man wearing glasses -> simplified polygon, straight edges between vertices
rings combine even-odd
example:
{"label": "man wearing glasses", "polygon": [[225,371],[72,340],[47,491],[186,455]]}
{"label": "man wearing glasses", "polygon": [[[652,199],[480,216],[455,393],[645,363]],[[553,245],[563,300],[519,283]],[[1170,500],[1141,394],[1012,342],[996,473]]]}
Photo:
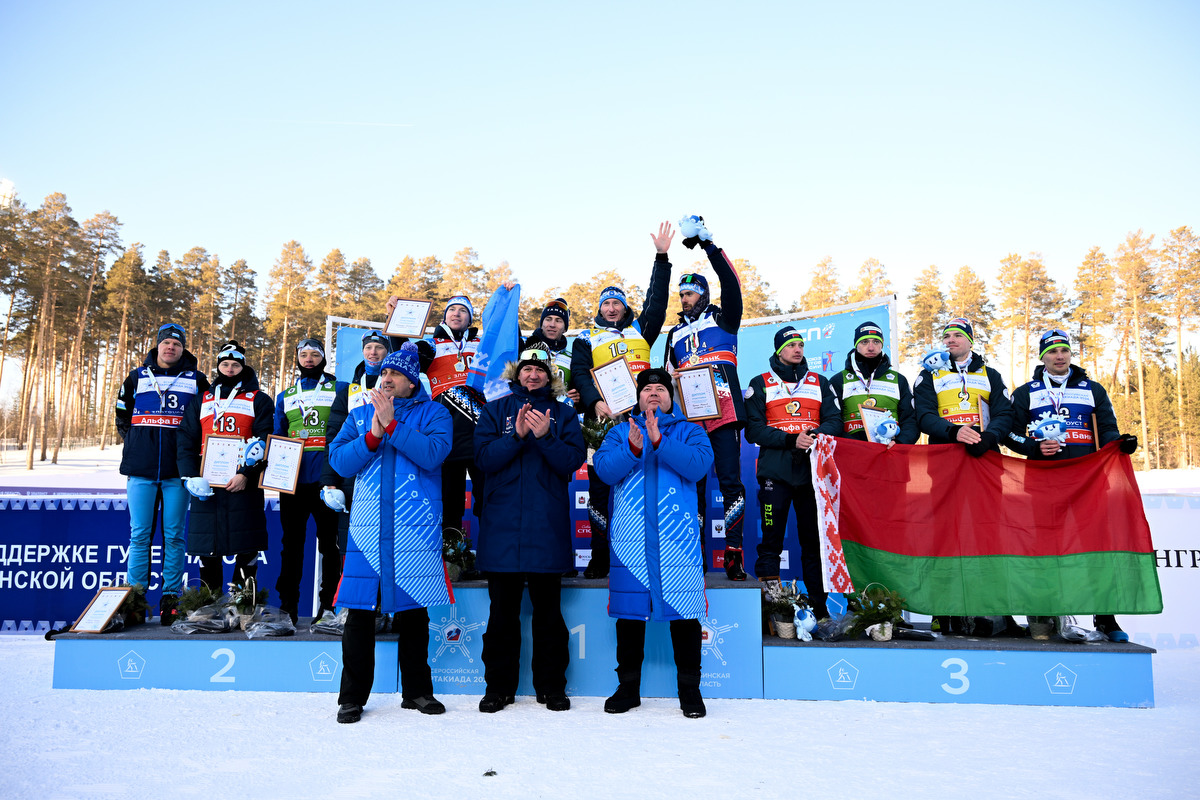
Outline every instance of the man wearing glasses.
{"label": "man wearing glasses", "polygon": [[477,566],[487,576],[490,611],[483,649],[486,689],[478,710],[493,714],[514,702],[519,680],[521,641],[520,606],[527,585],[532,606],[533,684],[538,702],[555,712],[571,708],[566,692],[569,634],[561,612],[561,575],[574,564],[568,487],[570,479],[586,458],[586,449],[575,409],[559,401],[567,389],[547,350],[537,345],[522,352],[518,362],[508,364],[503,376],[509,383],[511,394],[493,400],[484,407],[475,431],[475,463],[483,475],[483,496],[475,500],[480,519]]}

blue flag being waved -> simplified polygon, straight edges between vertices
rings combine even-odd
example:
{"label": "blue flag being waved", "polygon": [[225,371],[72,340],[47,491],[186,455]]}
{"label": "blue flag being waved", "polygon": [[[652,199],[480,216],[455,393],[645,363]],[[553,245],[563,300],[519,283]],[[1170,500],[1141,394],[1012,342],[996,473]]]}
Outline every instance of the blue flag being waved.
{"label": "blue flag being waved", "polygon": [[519,309],[520,299],[520,288],[519,283],[511,290],[499,286],[489,300],[483,312],[479,345],[468,371],[467,386],[481,392],[488,402],[511,393],[507,382],[501,377],[506,365],[518,358],[520,342]]}

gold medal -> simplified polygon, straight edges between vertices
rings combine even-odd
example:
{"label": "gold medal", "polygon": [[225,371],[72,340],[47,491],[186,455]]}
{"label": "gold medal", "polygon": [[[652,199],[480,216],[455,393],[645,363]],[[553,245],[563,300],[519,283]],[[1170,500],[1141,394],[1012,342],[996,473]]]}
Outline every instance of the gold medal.
{"label": "gold medal", "polygon": [[454,368],[456,372],[463,372],[466,368],[465,364],[462,360],[458,360],[455,364]]}

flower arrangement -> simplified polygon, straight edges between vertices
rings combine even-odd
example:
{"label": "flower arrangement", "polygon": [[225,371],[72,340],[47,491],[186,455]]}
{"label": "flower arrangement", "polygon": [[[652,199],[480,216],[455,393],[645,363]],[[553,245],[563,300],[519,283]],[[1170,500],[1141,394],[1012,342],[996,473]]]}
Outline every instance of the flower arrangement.
{"label": "flower arrangement", "polygon": [[610,419],[589,419],[585,421],[582,427],[582,431],[587,447],[592,450],[598,450],[607,434],[617,423]]}
{"label": "flower arrangement", "polygon": [[475,556],[470,549],[470,542],[467,536],[461,531],[455,528],[447,528],[443,533],[443,545],[442,552],[448,575],[451,581],[457,581],[463,572],[474,569],[475,563]]}
{"label": "flower arrangement", "polygon": [[240,615],[249,615],[254,613],[256,606],[265,604],[268,598],[268,593],[267,589],[257,590],[256,580],[250,577],[243,585],[229,584],[229,591],[230,600]]}
{"label": "flower arrangement", "polygon": [[891,639],[891,630],[894,624],[902,620],[902,613],[906,606],[906,599],[878,583],[871,583],[858,593],[846,594],[848,613],[853,618],[853,622],[846,630],[846,637],[857,638],[873,626],[880,625],[883,632],[878,637],[873,634],[872,638]]}

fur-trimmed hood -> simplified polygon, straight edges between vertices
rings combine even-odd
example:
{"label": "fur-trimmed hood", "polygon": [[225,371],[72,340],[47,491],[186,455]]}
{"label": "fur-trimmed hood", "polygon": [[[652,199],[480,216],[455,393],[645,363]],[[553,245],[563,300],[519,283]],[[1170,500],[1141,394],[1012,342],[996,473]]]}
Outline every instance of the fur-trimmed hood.
{"label": "fur-trimmed hood", "polygon": [[[551,364],[551,372],[553,377],[549,384],[550,391],[553,397],[558,398],[566,395],[566,387],[560,371]],[[519,361],[509,361],[500,377],[504,380],[512,384],[517,384],[517,378]]]}

